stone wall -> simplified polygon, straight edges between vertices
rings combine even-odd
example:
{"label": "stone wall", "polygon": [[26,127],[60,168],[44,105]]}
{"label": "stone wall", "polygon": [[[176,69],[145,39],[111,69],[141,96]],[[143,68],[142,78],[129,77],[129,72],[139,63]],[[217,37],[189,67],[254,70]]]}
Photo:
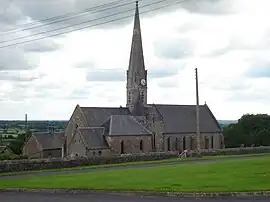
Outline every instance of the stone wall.
{"label": "stone wall", "polygon": [[[252,147],[234,148],[218,149],[210,150],[206,150],[206,149],[201,151],[201,155],[206,156],[216,156],[233,155],[250,154],[257,154],[266,153],[270,153],[270,146],[262,146],[260,147]],[[197,152],[195,151],[190,151],[189,154],[190,157],[197,156]]]}
{"label": "stone wall", "polygon": [[[78,159],[48,159],[26,160],[18,160],[4,161],[0,161],[0,173],[5,172],[16,172],[30,170],[54,169],[61,168],[66,168],[80,166],[94,165],[113,164],[129,162],[158,160],[178,157],[178,154],[175,152],[168,153],[157,153],[139,154],[135,154],[131,155],[127,154],[123,156],[107,157],[82,158]],[[266,153],[270,153],[270,145],[269,147],[239,148],[228,149],[212,150],[203,150],[203,155],[226,155],[249,154]],[[189,156],[195,156],[197,152],[190,151]]]}
{"label": "stone wall", "polygon": [[68,159],[60,159],[62,158],[54,159],[48,159],[16,160],[0,161],[0,173],[7,172],[15,172],[31,170],[55,169],[60,168],[67,168],[81,166],[94,165],[98,165],[113,164],[129,162],[144,161],[159,160],[171,158],[175,158],[179,155],[173,153],[169,154],[161,153],[154,153],[150,154],[140,154],[132,155],[126,154],[121,156],[103,157],[86,158]]}

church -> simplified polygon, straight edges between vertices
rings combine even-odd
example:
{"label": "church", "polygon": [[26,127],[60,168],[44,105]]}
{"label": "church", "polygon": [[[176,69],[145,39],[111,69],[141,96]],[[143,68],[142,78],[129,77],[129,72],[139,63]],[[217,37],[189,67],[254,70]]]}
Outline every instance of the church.
{"label": "church", "polygon": [[[196,150],[196,105],[147,104],[147,71],[145,67],[141,32],[138,3],[136,1],[136,5],[133,34],[128,69],[126,75],[126,107],[85,107],[77,105],[70,119],[65,132],[66,141],[65,146],[65,155],[70,156],[95,156],[117,154],[157,152],[192,150]],[[218,122],[206,104],[199,106],[200,117],[199,117],[201,140],[201,149],[219,149],[224,147],[224,139]]]}
{"label": "church", "polygon": [[[36,141],[43,139],[38,136],[32,142],[38,142],[40,150],[34,153],[44,152],[39,157],[47,157],[48,155],[54,157],[83,157],[104,156],[156,152],[164,152],[190,150],[196,150],[196,105],[147,104],[147,86],[148,80],[144,60],[143,48],[140,23],[138,3],[136,3],[134,26],[129,63],[126,75],[126,107],[86,107],[78,105],[75,108],[70,118],[66,129],[64,133],[51,133],[51,139],[58,141],[45,141],[47,145],[42,146],[44,141]],[[208,106],[205,104],[199,106],[200,149],[220,149],[225,147],[221,128],[218,122]],[[42,148],[47,148],[47,150],[42,150]],[[26,145],[31,145],[30,142]],[[51,142],[51,149],[49,144]]]}

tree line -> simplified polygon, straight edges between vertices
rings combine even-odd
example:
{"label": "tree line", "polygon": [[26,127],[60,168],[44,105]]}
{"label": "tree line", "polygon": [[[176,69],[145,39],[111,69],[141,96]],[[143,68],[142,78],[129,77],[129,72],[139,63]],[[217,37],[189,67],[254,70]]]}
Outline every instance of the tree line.
{"label": "tree line", "polygon": [[243,146],[247,147],[254,146],[270,146],[270,116],[266,114],[245,114],[239,119],[237,123],[230,124],[224,127],[223,129],[223,133],[225,142],[225,146],[228,148],[234,148]]}

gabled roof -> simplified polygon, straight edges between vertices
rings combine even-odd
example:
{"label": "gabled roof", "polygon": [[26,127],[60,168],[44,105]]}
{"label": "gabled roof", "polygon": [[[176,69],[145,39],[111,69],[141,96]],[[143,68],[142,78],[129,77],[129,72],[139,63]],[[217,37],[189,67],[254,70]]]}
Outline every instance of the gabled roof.
{"label": "gabled roof", "polygon": [[110,117],[109,133],[107,134],[110,136],[115,136],[142,135],[150,135],[153,133],[147,129],[144,125],[139,122],[139,120],[145,121],[144,120],[146,119],[143,117],[136,117],[128,115],[114,115]]}
{"label": "gabled roof", "polygon": [[56,132],[52,134],[48,132],[40,132],[38,133],[34,133],[33,136],[35,136],[38,141],[41,145],[41,146],[44,150],[49,149],[57,149],[62,148],[62,146],[64,142],[64,132]]}
{"label": "gabled roof", "polygon": [[109,148],[109,147],[104,137],[104,133],[105,129],[104,127],[88,127],[86,128],[80,128],[78,129],[80,133],[82,138],[83,138],[85,145],[88,149],[97,148],[103,149],[105,148]]}
{"label": "gabled roof", "polygon": [[[196,105],[171,105],[155,104],[156,109],[159,111],[162,116],[164,123],[164,133],[196,133]],[[221,129],[217,121],[210,110],[207,105],[201,105],[199,108],[200,119],[199,120],[200,132],[205,133],[216,133],[221,132]]]}
{"label": "gabled roof", "polygon": [[124,107],[115,108],[109,107],[80,107],[85,117],[89,127],[100,127],[104,121],[108,119],[110,116],[115,115],[125,115],[130,114],[128,108]]}

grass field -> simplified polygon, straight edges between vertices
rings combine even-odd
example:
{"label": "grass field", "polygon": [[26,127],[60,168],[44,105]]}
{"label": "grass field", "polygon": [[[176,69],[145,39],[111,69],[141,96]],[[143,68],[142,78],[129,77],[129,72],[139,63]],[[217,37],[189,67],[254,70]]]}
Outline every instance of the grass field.
{"label": "grass field", "polygon": [[0,180],[0,188],[81,188],[94,189],[117,190],[134,190],[169,191],[181,191],[185,192],[198,191],[212,192],[213,191],[257,191],[270,190],[270,157],[261,157],[263,158],[258,158],[239,160],[231,160],[207,163],[187,164],[141,168],[134,168],[117,170],[99,171],[84,173],[61,175],[52,175],[44,177],[37,177],[8,180]]}
{"label": "grass field", "polygon": [[[123,163],[113,164],[96,165],[82,166],[67,168],[52,169],[46,170],[38,170],[28,171],[14,172],[0,173],[0,176],[11,175],[21,174],[32,173],[43,172],[55,170],[71,170],[84,169],[102,167],[110,167],[121,166],[132,165],[136,164],[137,165],[142,164],[161,163],[171,162],[180,161],[187,161],[195,159],[193,158],[181,158],[183,159],[177,158],[170,158],[168,159],[159,160],[147,161],[140,161]],[[205,159],[222,158],[230,158],[242,156],[261,156],[270,155],[270,153],[262,153],[260,154],[254,154],[236,155],[210,156],[204,156],[201,158]]]}

